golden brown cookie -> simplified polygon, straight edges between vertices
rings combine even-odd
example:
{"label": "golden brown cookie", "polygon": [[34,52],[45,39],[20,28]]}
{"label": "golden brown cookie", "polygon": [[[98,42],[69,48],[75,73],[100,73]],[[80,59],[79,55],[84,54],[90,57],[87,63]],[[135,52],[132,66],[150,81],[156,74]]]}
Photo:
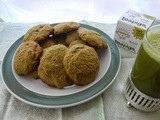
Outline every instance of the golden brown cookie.
{"label": "golden brown cookie", "polygon": [[24,42],[27,41],[31,41],[40,42],[47,38],[50,34],[53,34],[53,27],[52,29],[51,25],[47,24],[43,24],[35,26],[31,28],[30,28],[24,36]]}
{"label": "golden brown cookie", "polygon": [[56,25],[52,28],[54,28],[54,34],[56,35],[69,32],[69,31],[77,29],[80,27],[80,24],[76,22],[62,22],[64,23],[60,23]]}
{"label": "golden brown cookie", "polygon": [[28,42],[23,42],[20,46],[16,52],[15,56],[14,57],[14,68],[17,74],[22,75],[26,75],[30,73],[31,71],[32,73],[32,71],[38,63],[43,50],[39,45],[39,44],[33,41],[26,41]]}
{"label": "golden brown cookie", "polygon": [[68,48],[63,45],[59,44],[58,45],[54,45],[50,47],[45,49],[41,58],[40,63],[38,69],[38,74],[42,81],[47,84],[47,85],[56,87],[57,88],[62,88],[67,85],[70,85],[72,83],[70,79],[68,77],[64,69],[63,62],[64,55],[65,55],[68,49]]}
{"label": "golden brown cookie", "polygon": [[78,31],[79,37],[89,45],[95,48],[103,48],[107,49],[108,47],[108,46],[103,37],[97,32],[96,31],[84,28],[79,28]]}
{"label": "golden brown cookie", "polygon": [[80,44],[75,44],[77,45],[73,45],[67,52],[63,60],[64,67],[66,72],[71,79],[73,80],[76,85],[85,85],[90,83],[95,80],[95,79],[97,75],[99,70],[100,64],[98,56],[96,52],[93,48],[86,45]]}

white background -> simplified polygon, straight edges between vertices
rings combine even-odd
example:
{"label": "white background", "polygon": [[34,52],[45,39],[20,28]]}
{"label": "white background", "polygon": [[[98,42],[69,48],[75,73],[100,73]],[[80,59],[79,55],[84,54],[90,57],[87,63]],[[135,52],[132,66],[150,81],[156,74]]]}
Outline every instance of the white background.
{"label": "white background", "polygon": [[160,0],[0,0],[0,18],[7,22],[56,22],[73,20],[77,21],[82,20],[86,20],[105,23],[116,23],[118,19],[127,9],[131,9],[136,11],[155,16],[155,17],[160,18]]}

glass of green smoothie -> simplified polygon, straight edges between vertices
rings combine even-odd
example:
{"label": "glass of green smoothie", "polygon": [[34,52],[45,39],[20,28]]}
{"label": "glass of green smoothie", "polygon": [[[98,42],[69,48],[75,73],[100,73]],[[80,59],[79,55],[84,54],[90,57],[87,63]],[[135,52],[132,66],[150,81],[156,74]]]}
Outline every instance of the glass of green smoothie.
{"label": "glass of green smoothie", "polygon": [[133,68],[131,72],[131,79],[134,84],[138,90],[145,94],[155,98],[160,98],[160,24],[151,27],[147,30],[143,41],[139,51],[136,58]]}

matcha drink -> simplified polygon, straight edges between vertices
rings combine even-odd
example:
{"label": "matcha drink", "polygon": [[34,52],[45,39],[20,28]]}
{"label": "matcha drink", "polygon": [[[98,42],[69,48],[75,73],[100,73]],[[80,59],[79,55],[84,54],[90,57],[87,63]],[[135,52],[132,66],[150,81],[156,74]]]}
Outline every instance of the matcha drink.
{"label": "matcha drink", "polygon": [[142,92],[152,97],[159,98],[160,98],[160,26],[156,25],[148,29],[148,31],[147,31],[143,42],[139,51],[135,62],[133,68],[131,72],[131,78],[135,86]]}

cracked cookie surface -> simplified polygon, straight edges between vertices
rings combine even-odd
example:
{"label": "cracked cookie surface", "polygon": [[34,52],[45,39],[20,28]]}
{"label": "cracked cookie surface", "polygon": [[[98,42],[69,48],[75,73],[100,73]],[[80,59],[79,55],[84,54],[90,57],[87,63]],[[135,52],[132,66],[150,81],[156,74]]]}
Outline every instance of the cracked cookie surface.
{"label": "cracked cookie surface", "polygon": [[27,41],[34,41],[39,43],[40,42],[47,38],[50,34],[53,34],[53,29],[50,24],[40,24],[42,25],[38,25],[33,27],[28,30],[24,36],[23,40],[24,42]]}
{"label": "cracked cookie surface", "polygon": [[73,80],[76,85],[85,85],[90,83],[95,80],[96,77],[98,73],[100,65],[98,56],[94,48],[81,44],[78,44],[71,46],[69,50],[67,52],[63,60],[64,67],[69,77]]}
{"label": "cracked cookie surface", "polygon": [[96,31],[84,28],[79,28],[78,31],[79,37],[89,45],[95,48],[103,48],[107,49],[108,47],[108,46],[103,37],[97,32]]}
{"label": "cracked cookie surface", "polygon": [[39,45],[39,44],[33,41],[26,41],[28,42],[24,42],[21,44],[16,52],[14,59],[14,68],[17,74],[22,75],[26,75],[30,73],[38,63],[43,50]]}
{"label": "cracked cookie surface", "polygon": [[59,45],[54,45],[50,47],[45,49],[41,58],[40,63],[38,69],[38,74],[42,81],[48,85],[51,86],[58,88],[63,88],[65,86],[72,84],[71,80],[68,77],[64,69],[63,62],[64,55],[65,55],[68,49],[68,48],[61,44],[57,44]]}
{"label": "cracked cookie surface", "polygon": [[78,29],[80,26],[80,24],[76,22],[63,22],[61,23],[60,23],[56,25],[52,28],[54,28],[54,34],[56,35],[66,33],[73,30]]}

